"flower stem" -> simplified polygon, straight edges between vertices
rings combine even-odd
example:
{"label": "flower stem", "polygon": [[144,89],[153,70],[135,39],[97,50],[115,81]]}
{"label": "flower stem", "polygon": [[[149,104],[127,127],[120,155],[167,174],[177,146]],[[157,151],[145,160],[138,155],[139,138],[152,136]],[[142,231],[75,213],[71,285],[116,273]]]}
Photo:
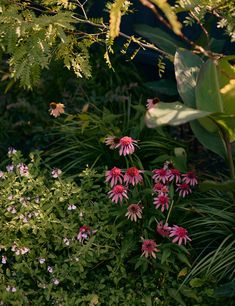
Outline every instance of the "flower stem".
{"label": "flower stem", "polygon": [[227,155],[227,159],[229,167],[230,175],[231,179],[234,179],[235,177],[235,173],[233,160],[232,149],[232,144],[230,143],[228,138],[226,137],[224,137],[224,141],[226,146]]}
{"label": "flower stem", "polygon": [[174,200],[172,200],[170,208],[167,215],[166,222],[164,223],[168,223],[169,218],[174,204]]}

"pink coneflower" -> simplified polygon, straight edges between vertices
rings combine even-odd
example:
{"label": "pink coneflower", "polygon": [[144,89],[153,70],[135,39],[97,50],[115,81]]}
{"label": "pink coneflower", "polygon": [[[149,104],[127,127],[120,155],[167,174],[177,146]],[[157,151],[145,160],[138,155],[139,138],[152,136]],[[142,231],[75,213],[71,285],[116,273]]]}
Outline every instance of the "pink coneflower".
{"label": "pink coneflower", "polygon": [[147,102],[146,106],[147,110],[148,110],[154,107],[156,103],[157,104],[159,102],[160,102],[159,98],[155,98],[151,99],[147,99]]}
{"label": "pink coneflower", "polygon": [[60,116],[63,112],[64,114],[64,104],[60,103],[51,102],[50,105],[50,110],[49,108],[50,114],[51,115],[55,117],[57,117]]}
{"label": "pink coneflower", "polygon": [[91,234],[91,230],[89,226],[83,225],[84,226],[80,227],[79,232],[77,236],[77,240],[79,240],[81,242],[86,239],[88,239]]}
{"label": "pink coneflower", "polygon": [[116,167],[115,167],[110,170],[106,171],[106,175],[105,173],[106,178],[105,182],[109,182],[110,180],[110,183],[111,187],[112,187],[117,184],[119,183],[122,184],[122,180],[123,176],[121,172],[121,169],[120,169]]}
{"label": "pink coneflower", "polygon": [[177,184],[177,189],[175,190],[179,192],[179,196],[184,197],[192,192],[192,190],[191,190],[189,185],[185,183],[181,184]]}
{"label": "pink coneflower", "polygon": [[179,245],[183,244],[181,243],[186,244],[187,240],[190,241],[192,241],[191,240],[188,235],[188,231],[182,227],[180,227],[176,225],[175,225],[171,228],[169,237],[176,237],[171,241],[174,243],[178,243]]}
{"label": "pink coneflower", "polygon": [[116,203],[120,200],[121,203],[123,199],[124,198],[128,199],[127,191],[125,187],[122,185],[117,185],[115,186],[114,186],[112,190],[108,192],[109,196],[110,199],[111,197],[111,201]]}
{"label": "pink coneflower", "polygon": [[120,138],[119,138],[115,136],[107,136],[104,141],[107,146],[109,146],[110,149],[115,149],[119,143]]}
{"label": "pink coneflower", "polygon": [[153,172],[153,176],[152,178],[156,181],[154,182],[160,181],[164,184],[168,181],[170,173],[168,169],[167,169],[161,168],[163,169],[155,169],[151,172]]}
{"label": "pink coneflower", "polygon": [[168,193],[169,191],[169,190],[168,186],[165,185],[159,182],[158,182],[154,184],[153,189],[155,192],[160,193]]}
{"label": "pink coneflower", "polygon": [[193,171],[191,171],[187,172],[188,173],[182,175],[183,177],[183,181],[187,184],[191,186],[194,186],[198,184],[198,182],[197,177]]}
{"label": "pink coneflower", "polygon": [[181,174],[179,170],[178,169],[172,168],[173,169],[169,169],[169,177],[168,179],[170,182],[175,180],[176,183],[179,183],[181,179]]}
{"label": "pink coneflower", "polygon": [[143,180],[143,179],[140,173],[143,172],[139,170],[135,167],[132,167],[127,169],[125,174],[124,177],[124,182],[126,182],[128,184],[132,184],[133,186],[137,184]]}
{"label": "pink coneflower", "polygon": [[141,219],[142,217],[142,211],[143,207],[138,204],[133,204],[129,205],[127,210],[129,211],[124,215],[129,219],[136,222],[138,218]]}
{"label": "pink coneflower", "polygon": [[161,211],[164,212],[164,210],[169,208],[169,197],[165,194],[159,194],[157,198],[156,196],[154,199],[154,205],[156,205],[156,209],[157,208],[161,207]]}
{"label": "pink coneflower", "polygon": [[135,140],[132,138],[128,136],[123,136],[125,137],[120,138],[118,145],[117,144],[116,148],[119,148],[119,155],[123,155],[125,156],[131,154],[133,154],[135,150],[135,146],[137,146],[137,140]]}
{"label": "pink coneflower", "polygon": [[158,222],[156,230],[158,234],[159,234],[163,237],[169,237],[170,232],[171,228],[171,226],[170,228],[166,222],[165,226],[161,220],[160,222]]}
{"label": "pink coneflower", "polygon": [[145,256],[147,259],[150,255],[150,257],[156,258],[156,254],[155,253],[160,251],[161,250],[157,249],[157,245],[155,241],[150,239],[147,239],[143,241],[141,251],[142,249],[142,256]]}

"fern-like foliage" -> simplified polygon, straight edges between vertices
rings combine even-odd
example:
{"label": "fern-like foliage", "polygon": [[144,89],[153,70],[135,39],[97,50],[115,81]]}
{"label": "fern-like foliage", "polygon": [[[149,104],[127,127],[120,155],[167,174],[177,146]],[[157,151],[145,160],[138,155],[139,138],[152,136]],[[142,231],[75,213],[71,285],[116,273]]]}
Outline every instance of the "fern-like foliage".
{"label": "fern-like foliage", "polygon": [[[214,14],[218,18],[217,27],[225,29],[227,35],[230,36],[232,42],[235,41],[235,0],[178,0],[176,6],[178,9],[178,11],[184,11],[193,12],[193,14],[197,16],[198,20],[203,23],[205,15],[208,13]],[[193,18],[187,18],[184,23],[191,26]]]}
{"label": "fern-like foliage", "polygon": [[[49,67],[50,62],[54,59],[62,60],[67,68],[72,70],[79,77],[91,77],[91,67],[89,61],[89,55],[88,48],[97,40],[87,35],[84,39],[84,35],[76,34],[76,25],[77,21],[73,18],[73,13],[68,10],[59,10],[51,12],[46,10],[38,13],[37,10],[33,10],[23,2],[19,2],[15,1],[13,5],[8,1],[0,1],[0,49],[10,57],[8,61],[11,75],[15,80],[19,80],[22,87],[31,88],[39,80],[41,70]],[[65,1],[60,1],[61,5],[56,8],[65,7]],[[43,1],[49,5],[53,5],[54,1]]]}

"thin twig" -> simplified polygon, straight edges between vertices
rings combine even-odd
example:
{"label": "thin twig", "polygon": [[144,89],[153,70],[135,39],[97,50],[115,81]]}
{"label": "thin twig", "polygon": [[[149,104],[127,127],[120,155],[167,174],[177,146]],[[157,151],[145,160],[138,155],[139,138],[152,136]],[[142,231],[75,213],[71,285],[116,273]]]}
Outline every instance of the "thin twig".
{"label": "thin twig", "polygon": [[194,13],[195,12],[190,12],[190,13],[192,16],[196,21],[199,25],[206,36],[207,40],[208,44],[209,42],[209,34],[208,32],[203,25],[200,20]]}

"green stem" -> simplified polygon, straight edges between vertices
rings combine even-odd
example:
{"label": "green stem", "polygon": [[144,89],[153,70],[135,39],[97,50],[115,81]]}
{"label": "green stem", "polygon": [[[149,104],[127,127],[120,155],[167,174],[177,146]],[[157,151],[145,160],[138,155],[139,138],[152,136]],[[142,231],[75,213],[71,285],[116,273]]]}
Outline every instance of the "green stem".
{"label": "green stem", "polygon": [[229,141],[227,137],[224,137],[225,145],[226,145],[227,157],[230,173],[231,180],[235,178],[235,173],[233,160],[232,149],[232,145]]}
{"label": "green stem", "polygon": [[173,199],[169,210],[167,215],[166,222],[164,223],[168,223],[169,218],[173,207],[174,201]]}

